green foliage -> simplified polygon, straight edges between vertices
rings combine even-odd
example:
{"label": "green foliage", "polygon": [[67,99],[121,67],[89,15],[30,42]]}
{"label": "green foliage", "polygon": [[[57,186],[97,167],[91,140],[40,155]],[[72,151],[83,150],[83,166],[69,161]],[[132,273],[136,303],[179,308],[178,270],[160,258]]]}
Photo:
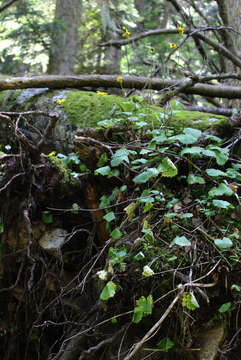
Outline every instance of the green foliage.
{"label": "green foliage", "polygon": [[167,352],[174,347],[174,342],[170,339],[167,337],[162,339],[157,343],[157,346],[163,351]]}
{"label": "green foliage", "polygon": [[185,246],[191,246],[191,242],[184,236],[178,237],[180,236],[176,236],[172,241],[170,244],[170,246],[177,245],[182,247]]}
{"label": "green foliage", "polygon": [[188,309],[193,311],[200,307],[199,306],[199,305],[193,292],[191,290],[191,292],[183,294],[182,302],[182,306],[187,308]]}
{"label": "green foliage", "polygon": [[132,320],[135,323],[139,323],[142,319],[142,318],[152,314],[153,304],[153,300],[151,295],[150,295],[145,298],[145,296],[140,297],[137,301],[137,305],[134,309],[134,312]]}
{"label": "green foliage", "polygon": [[114,297],[114,296],[116,292],[116,287],[117,287],[115,283],[113,281],[109,281],[105,286],[102,291],[100,295],[100,299],[104,301],[105,301],[113,297]]}
{"label": "green foliage", "polygon": [[215,241],[214,242],[217,247],[221,249],[227,249],[233,246],[233,244],[232,240],[226,237],[225,237],[221,239],[215,239]]}
{"label": "green foliage", "polygon": [[222,304],[222,306],[217,310],[221,313],[223,313],[228,311],[231,307],[231,302],[229,302]]}
{"label": "green foliage", "polygon": [[112,239],[116,240],[120,238],[122,235],[121,230],[120,232],[119,228],[115,228],[111,233],[110,236],[111,234]]}
{"label": "green foliage", "polygon": [[127,253],[126,254],[126,250],[118,250],[112,247],[110,247],[109,250],[108,255],[110,258],[110,263],[114,265],[114,264],[121,263],[122,263]]}
{"label": "green foliage", "polygon": [[53,216],[51,212],[49,211],[43,211],[42,214],[42,221],[46,224],[54,223],[53,222]]}
{"label": "green foliage", "polygon": [[225,184],[223,183],[221,183],[217,186],[219,187],[212,187],[209,192],[208,194],[210,197],[223,196],[221,195],[231,196],[233,193],[232,189]]}

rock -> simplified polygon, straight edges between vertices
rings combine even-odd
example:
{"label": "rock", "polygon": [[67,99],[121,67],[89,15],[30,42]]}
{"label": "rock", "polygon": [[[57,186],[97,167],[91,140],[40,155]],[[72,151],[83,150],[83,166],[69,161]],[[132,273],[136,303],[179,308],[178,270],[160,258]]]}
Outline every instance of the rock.
{"label": "rock", "polygon": [[218,349],[224,340],[225,334],[225,330],[223,326],[218,326],[220,327],[216,327],[206,330],[204,330],[200,335],[200,344],[201,342],[200,350],[198,358],[198,360],[215,360],[218,354]]}
{"label": "rock", "polygon": [[41,237],[39,241],[39,245],[45,250],[54,255],[56,255],[60,252],[61,248],[64,244],[68,233],[67,232],[66,230],[60,228],[56,228],[45,232],[43,236]]}

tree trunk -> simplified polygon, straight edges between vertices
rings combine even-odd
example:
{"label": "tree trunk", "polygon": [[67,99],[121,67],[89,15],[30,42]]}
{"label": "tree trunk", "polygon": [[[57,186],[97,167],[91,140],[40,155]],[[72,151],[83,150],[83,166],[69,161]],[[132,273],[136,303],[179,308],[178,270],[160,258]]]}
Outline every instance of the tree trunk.
{"label": "tree trunk", "polygon": [[[222,19],[223,24],[226,26],[231,26],[236,32],[241,32],[241,23],[240,19],[241,9],[241,0],[216,0],[219,8],[219,13]],[[234,55],[241,56],[240,49],[241,40],[239,34],[229,30],[224,31],[223,36],[224,44]],[[234,65],[230,60],[224,59],[223,63],[224,67],[223,71],[225,72],[240,73],[240,68]],[[240,108],[241,104],[240,100],[229,100],[227,106],[233,107]],[[238,80],[229,80],[225,82],[229,85],[240,86],[241,82]]]}
{"label": "tree trunk", "polygon": [[56,0],[55,19],[58,23],[57,30],[53,32],[51,49],[50,50],[48,69],[48,73],[51,74],[69,75],[74,73],[74,68],[78,46],[78,31],[80,23],[81,11],[82,0]]}

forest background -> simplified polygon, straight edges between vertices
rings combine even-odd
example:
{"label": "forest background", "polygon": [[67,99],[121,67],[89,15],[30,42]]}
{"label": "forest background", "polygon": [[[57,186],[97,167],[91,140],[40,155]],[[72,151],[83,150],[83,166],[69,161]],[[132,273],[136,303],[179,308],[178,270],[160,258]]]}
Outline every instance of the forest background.
{"label": "forest background", "polygon": [[[14,139],[11,146],[2,146],[0,154],[0,214],[0,284],[0,355],[4,360],[41,358],[50,360],[95,359],[171,359],[204,359],[208,350],[210,359],[240,359],[240,235],[241,179],[239,154],[233,150],[240,140],[241,58],[241,0],[122,0],[43,0],[0,0],[0,74],[0,90],[35,88],[69,89],[53,101],[60,114],[41,108],[21,109],[14,103],[14,111],[1,111],[0,119]],[[81,97],[86,90],[99,106],[111,101],[109,118],[99,122],[96,129],[85,129],[76,133],[72,153],[42,152],[53,129],[58,127],[70,95]],[[178,134],[171,120],[183,111],[185,105],[186,110],[207,112],[227,116],[221,135],[208,126],[216,119],[212,117],[206,129],[186,127]],[[45,233],[65,239],[60,248],[45,249]],[[31,118],[39,115],[48,118],[47,127],[37,129]],[[2,107],[11,99],[11,90],[3,101]],[[152,114],[153,104],[158,106],[158,116]],[[69,88],[85,90],[70,94]],[[106,93],[122,95],[123,100]],[[99,110],[94,102],[94,113]]]}
{"label": "forest background", "polygon": [[[227,84],[237,85],[240,77],[239,72],[241,63],[239,59],[240,37],[240,4],[239,0],[215,1],[208,0],[198,4],[194,1],[146,1],[142,0],[117,2],[113,1],[81,1],[77,0],[39,1],[14,0],[6,3],[2,2],[1,21],[2,45],[0,68],[1,74],[22,75],[56,74],[60,75],[103,74],[135,75],[143,77],[180,80],[191,75],[193,84],[213,82],[222,85]],[[207,94],[212,96],[190,98],[186,100],[195,104],[211,104],[217,107],[224,107],[223,101],[210,99],[218,95],[234,98],[234,93],[227,92],[224,86],[221,93],[212,94],[205,86],[200,94]],[[180,88],[189,86],[187,79]],[[141,88],[148,85],[142,83],[135,86]],[[121,86],[125,87],[124,80]],[[228,107],[232,106],[231,100]]]}

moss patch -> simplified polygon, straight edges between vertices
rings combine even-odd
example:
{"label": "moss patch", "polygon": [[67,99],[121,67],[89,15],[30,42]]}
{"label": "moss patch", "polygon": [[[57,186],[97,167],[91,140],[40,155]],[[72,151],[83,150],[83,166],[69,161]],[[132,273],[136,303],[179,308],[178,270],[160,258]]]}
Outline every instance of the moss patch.
{"label": "moss patch", "polygon": [[120,111],[129,111],[125,109],[131,101],[133,105],[131,110],[131,112],[138,115],[138,113],[147,114],[146,119],[153,127],[157,127],[161,126],[163,121],[168,122],[168,125],[179,131],[186,127],[193,127],[203,131],[212,128],[223,128],[230,127],[227,118],[223,116],[204,113],[180,110],[175,110],[175,106],[170,113],[169,120],[163,120],[163,114],[164,110],[160,107],[153,105],[149,105],[146,103],[135,103],[135,99],[128,99],[113,95],[103,96],[93,92],[77,91],[71,91],[66,94],[66,101],[60,105],[66,113],[71,123],[77,125],[82,128],[89,127],[96,127],[98,122],[102,120],[107,120],[120,117],[119,116]]}
{"label": "moss patch", "polygon": [[[34,109],[53,111],[59,112],[60,108],[66,115],[66,124],[69,123],[79,128],[96,127],[98,122],[104,120],[116,119],[120,118],[123,111],[131,114],[131,116],[138,116],[138,114],[142,114],[140,119],[146,121],[152,128],[157,128],[163,125],[172,127],[179,133],[184,127],[193,127],[203,131],[207,130],[214,129],[221,135],[227,135],[231,133],[231,127],[227,118],[223,116],[198,112],[186,111],[177,108],[171,102],[171,109],[167,110],[169,113],[168,117],[164,115],[164,109],[155,105],[151,105],[144,101],[140,101],[137,97],[129,98],[125,98],[114,95],[100,95],[94,92],[74,90],[54,91],[49,91],[40,95],[36,95],[26,99],[22,104],[17,104],[17,99],[23,90],[17,90],[13,91],[4,91],[0,92],[0,102],[1,110],[6,111],[10,110],[23,111]],[[58,98],[62,98],[66,100],[60,104],[56,103]]]}

